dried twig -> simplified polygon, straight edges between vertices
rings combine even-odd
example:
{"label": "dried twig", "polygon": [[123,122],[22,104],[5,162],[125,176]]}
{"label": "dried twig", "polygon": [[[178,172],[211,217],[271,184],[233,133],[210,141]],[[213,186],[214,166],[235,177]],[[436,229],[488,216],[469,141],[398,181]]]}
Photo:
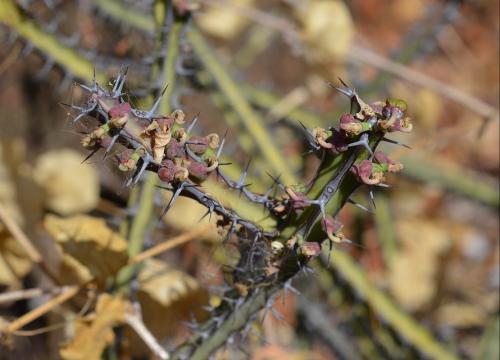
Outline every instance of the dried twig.
{"label": "dried twig", "polygon": [[149,249],[148,249],[133,257],[129,260],[129,264],[136,264],[141,262],[147,259],[185,243],[194,239],[195,239],[205,233],[213,226],[209,224],[205,224],[200,226],[199,226],[192,230],[184,233],[171,239],[161,243]]}
{"label": "dried twig", "polygon": [[11,333],[15,332],[27,324],[42,316],[57,306],[65,302],[77,294],[80,289],[79,286],[68,286],[70,287],[65,287],[61,294],[36,308],[29,312],[23,315],[12,322],[5,328],[5,333]]}
{"label": "dried twig", "polygon": [[14,237],[19,244],[24,249],[30,260],[36,263],[42,263],[43,258],[39,251],[35,248],[29,239],[7,211],[4,206],[0,202],[0,219],[4,224],[8,230]]}
{"label": "dried twig", "polygon": [[162,360],[166,360],[170,358],[169,354],[170,353],[166,352],[146,326],[142,320],[139,309],[134,307],[133,313],[125,313],[125,321],[138,335],[144,342],[152,352]]}
{"label": "dried twig", "polygon": [[58,288],[46,289],[38,288],[26,289],[14,291],[7,292],[0,295],[0,304],[15,301],[34,298],[48,294],[53,294],[53,295],[61,293],[64,288],[62,287],[56,287]]}
{"label": "dried twig", "polygon": [[430,89],[463,106],[478,114],[486,119],[498,119],[499,115],[498,110],[483,101],[472,96],[462,91],[455,87],[446,84],[432,77],[412,69],[402,64],[395,62],[368,49],[353,45],[348,55],[351,60],[364,63],[375,67],[379,69],[397,76],[407,81],[422,87]]}
{"label": "dried twig", "polygon": [[0,202],[0,219],[4,224],[8,230],[19,244],[23,248],[30,260],[39,265],[43,270],[52,280],[56,281],[57,277],[44,261],[42,254],[36,249],[30,240],[11,216],[7,211],[4,206]]}

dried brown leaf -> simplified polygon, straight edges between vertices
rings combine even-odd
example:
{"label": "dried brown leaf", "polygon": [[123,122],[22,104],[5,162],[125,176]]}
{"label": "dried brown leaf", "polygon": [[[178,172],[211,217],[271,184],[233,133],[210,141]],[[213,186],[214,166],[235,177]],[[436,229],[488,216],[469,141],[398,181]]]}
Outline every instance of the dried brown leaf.
{"label": "dried brown leaf", "polygon": [[199,284],[195,279],[183,272],[174,268],[166,263],[155,259],[150,259],[144,262],[144,266],[138,274],[139,290],[138,288],[137,296],[141,304],[144,321],[147,326],[156,337],[160,339],[173,333],[180,321],[188,319],[191,314],[196,315],[202,313],[201,306],[207,303],[207,293]]}
{"label": "dried brown leaf", "polygon": [[80,279],[88,279],[89,272],[101,285],[110,276],[115,275],[118,270],[127,264],[128,259],[127,250],[127,242],[121,237],[106,225],[105,221],[101,219],[88,216],[80,215],[67,218],[62,218],[51,215],[45,217],[44,225],[59,246],[65,260],[63,264],[74,271]]}

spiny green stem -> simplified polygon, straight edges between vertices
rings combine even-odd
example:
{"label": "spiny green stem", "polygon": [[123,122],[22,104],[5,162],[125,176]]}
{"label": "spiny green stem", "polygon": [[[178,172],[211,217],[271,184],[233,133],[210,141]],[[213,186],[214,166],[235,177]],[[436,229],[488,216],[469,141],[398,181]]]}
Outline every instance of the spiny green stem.
{"label": "spiny green stem", "polygon": [[233,334],[235,330],[243,328],[247,324],[250,319],[256,315],[258,311],[265,307],[269,299],[280,290],[282,284],[277,283],[268,287],[259,289],[259,291],[250,296],[244,303],[232,312],[214,334],[204,341],[200,342],[199,336],[195,336],[185,345],[177,350],[172,356],[172,360],[178,360],[185,357],[182,356],[192,348],[191,344],[196,346],[194,352],[189,355],[189,360],[204,360],[209,358],[211,354],[227,341],[229,337]]}
{"label": "spiny green stem", "polygon": [[[279,273],[270,281],[272,285],[264,286],[257,289],[254,293],[249,296],[241,306],[236,309],[232,309],[230,315],[210,335],[207,339],[203,340],[197,333],[188,341],[186,346],[180,348],[174,356],[181,356],[186,349],[192,347],[190,344],[194,344],[195,348],[192,354],[190,354],[190,359],[205,359],[209,357],[211,353],[224,344],[232,333],[240,329],[252,320],[252,316],[266,305],[273,295],[283,287],[285,283],[301,270],[303,264],[299,254],[292,252],[284,261],[281,265]],[[332,216],[336,216],[345,203],[352,192],[358,185],[354,178],[350,181],[343,181],[355,160],[361,152],[356,149],[352,149],[346,152],[346,158],[337,172],[333,173],[330,183],[324,184],[325,187],[335,182],[335,195],[328,201],[327,206],[329,212]],[[320,222],[317,218],[317,213],[309,217],[314,221],[313,233],[309,236],[308,241],[315,241],[320,242],[317,232],[315,224]],[[297,225],[298,221],[294,221],[290,226],[294,232],[298,230],[301,224]],[[209,320],[205,327],[208,327],[213,321]],[[373,146],[377,145],[376,141]]]}
{"label": "spiny green stem", "polygon": [[[0,22],[6,24],[11,27],[20,35],[45,54],[51,55],[54,61],[68,69],[73,74],[78,78],[91,81],[94,67],[93,63],[84,58],[71,48],[60,43],[53,35],[45,32],[31,20],[13,0],[2,0],[0,3]],[[106,83],[107,77],[102,72],[96,72],[96,80],[101,83]]]}

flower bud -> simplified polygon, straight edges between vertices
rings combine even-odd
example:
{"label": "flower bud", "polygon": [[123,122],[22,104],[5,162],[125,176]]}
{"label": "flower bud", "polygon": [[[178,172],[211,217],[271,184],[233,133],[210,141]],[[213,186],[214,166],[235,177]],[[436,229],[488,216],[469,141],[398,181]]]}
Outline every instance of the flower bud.
{"label": "flower bud", "polygon": [[161,164],[162,165],[159,169],[158,172],[159,179],[165,182],[169,182],[173,181],[175,173],[176,166],[175,165],[171,160],[163,160]]}
{"label": "flower bud", "polygon": [[205,180],[208,176],[209,174],[207,170],[208,169],[206,165],[204,163],[200,162],[193,162],[188,166],[189,175],[197,180],[201,181]]}
{"label": "flower bud", "polygon": [[119,156],[119,166],[118,166],[121,171],[131,171],[136,169],[136,168],[138,157],[134,157],[134,150],[132,149],[125,149]]}
{"label": "flower bud", "polygon": [[177,140],[173,138],[172,138],[168,144],[166,150],[166,157],[171,160],[178,157],[184,157],[186,156],[186,152],[184,146]]}
{"label": "flower bud", "polygon": [[207,137],[197,136],[191,136],[189,140],[189,144],[188,145],[189,149],[195,153],[197,155],[202,155],[208,148],[208,141]]}

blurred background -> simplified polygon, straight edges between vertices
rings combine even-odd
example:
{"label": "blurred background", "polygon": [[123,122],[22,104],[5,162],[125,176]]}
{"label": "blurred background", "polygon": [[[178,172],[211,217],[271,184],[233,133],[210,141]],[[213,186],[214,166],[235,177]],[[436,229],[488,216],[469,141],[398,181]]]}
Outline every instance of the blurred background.
{"label": "blurred background", "polygon": [[[243,108],[248,107],[272,137],[284,160],[281,164],[304,181],[311,178],[319,161],[307,152],[299,122],[310,128],[336,126],[340,115],[349,110],[349,101],[328,84],[340,85],[339,78],[356,89],[366,102],[394,97],[406,100],[415,127],[412,133],[393,137],[413,149],[385,143],[383,149],[406,166],[402,174],[389,179],[390,189],[376,189],[373,214],[347,205],[340,215],[347,237],[360,245],[341,245],[339,259],[313,265],[314,272],[294,282],[301,295],[290,292],[275,304],[276,311],[254,325],[250,339],[218,352],[219,359],[398,359],[440,358],[499,359],[499,262],[499,1],[492,1],[258,0],[181,0],[176,7],[195,10],[187,28],[198,28],[200,38],[181,33],[175,83],[170,100],[174,108],[181,107],[190,119],[199,114],[199,133],[229,131],[225,155],[232,164],[227,171],[235,178],[251,156],[251,189],[262,192],[271,182],[266,172],[276,175],[280,172],[262,156]],[[6,221],[16,222],[50,265],[68,256],[79,263],[79,273],[92,272],[99,259],[121,258],[126,248],[103,254],[98,246],[109,230],[117,231],[133,212],[123,174],[116,170],[116,158],[97,155],[82,164],[87,154],[80,146],[80,135],[93,127],[90,118],[73,125],[72,118],[78,113],[61,103],[82,104],[86,94],[75,83],[90,83],[94,67],[99,78],[111,79],[128,66],[127,94],[138,105],[147,94],[166,85],[150,74],[153,63],[169,49],[156,50],[151,0],[1,0],[0,9],[0,203],[4,213],[0,227],[0,329],[58,295],[53,288],[80,283],[59,273],[54,284],[24,251]],[[153,280],[139,277],[137,297],[142,305],[144,322],[168,347],[181,343],[189,330],[185,322],[207,303],[218,303],[215,288],[223,283],[224,265],[231,262],[232,250],[219,246],[220,237],[212,226],[206,233],[161,255],[155,265],[162,276]],[[99,287],[80,292],[75,300],[1,337],[0,358],[39,358],[100,358],[87,350],[99,334],[89,331],[83,336],[77,325],[99,291]],[[204,210],[190,200],[178,201],[162,223],[152,214],[144,246],[153,246],[199,226]],[[104,342],[104,358],[150,358],[131,332],[122,328],[111,333],[112,340]],[[214,183],[208,189],[224,203],[259,222],[263,216]],[[80,231],[75,219],[83,219],[93,249],[68,246],[64,236]],[[372,208],[367,192],[358,191],[355,201]],[[169,194],[160,191],[155,198],[158,213]],[[227,90],[237,92],[244,105],[227,98]],[[203,52],[204,46],[212,50],[213,60]],[[38,288],[35,296],[21,291]],[[22,294],[19,298],[4,296],[11,293]]]}

